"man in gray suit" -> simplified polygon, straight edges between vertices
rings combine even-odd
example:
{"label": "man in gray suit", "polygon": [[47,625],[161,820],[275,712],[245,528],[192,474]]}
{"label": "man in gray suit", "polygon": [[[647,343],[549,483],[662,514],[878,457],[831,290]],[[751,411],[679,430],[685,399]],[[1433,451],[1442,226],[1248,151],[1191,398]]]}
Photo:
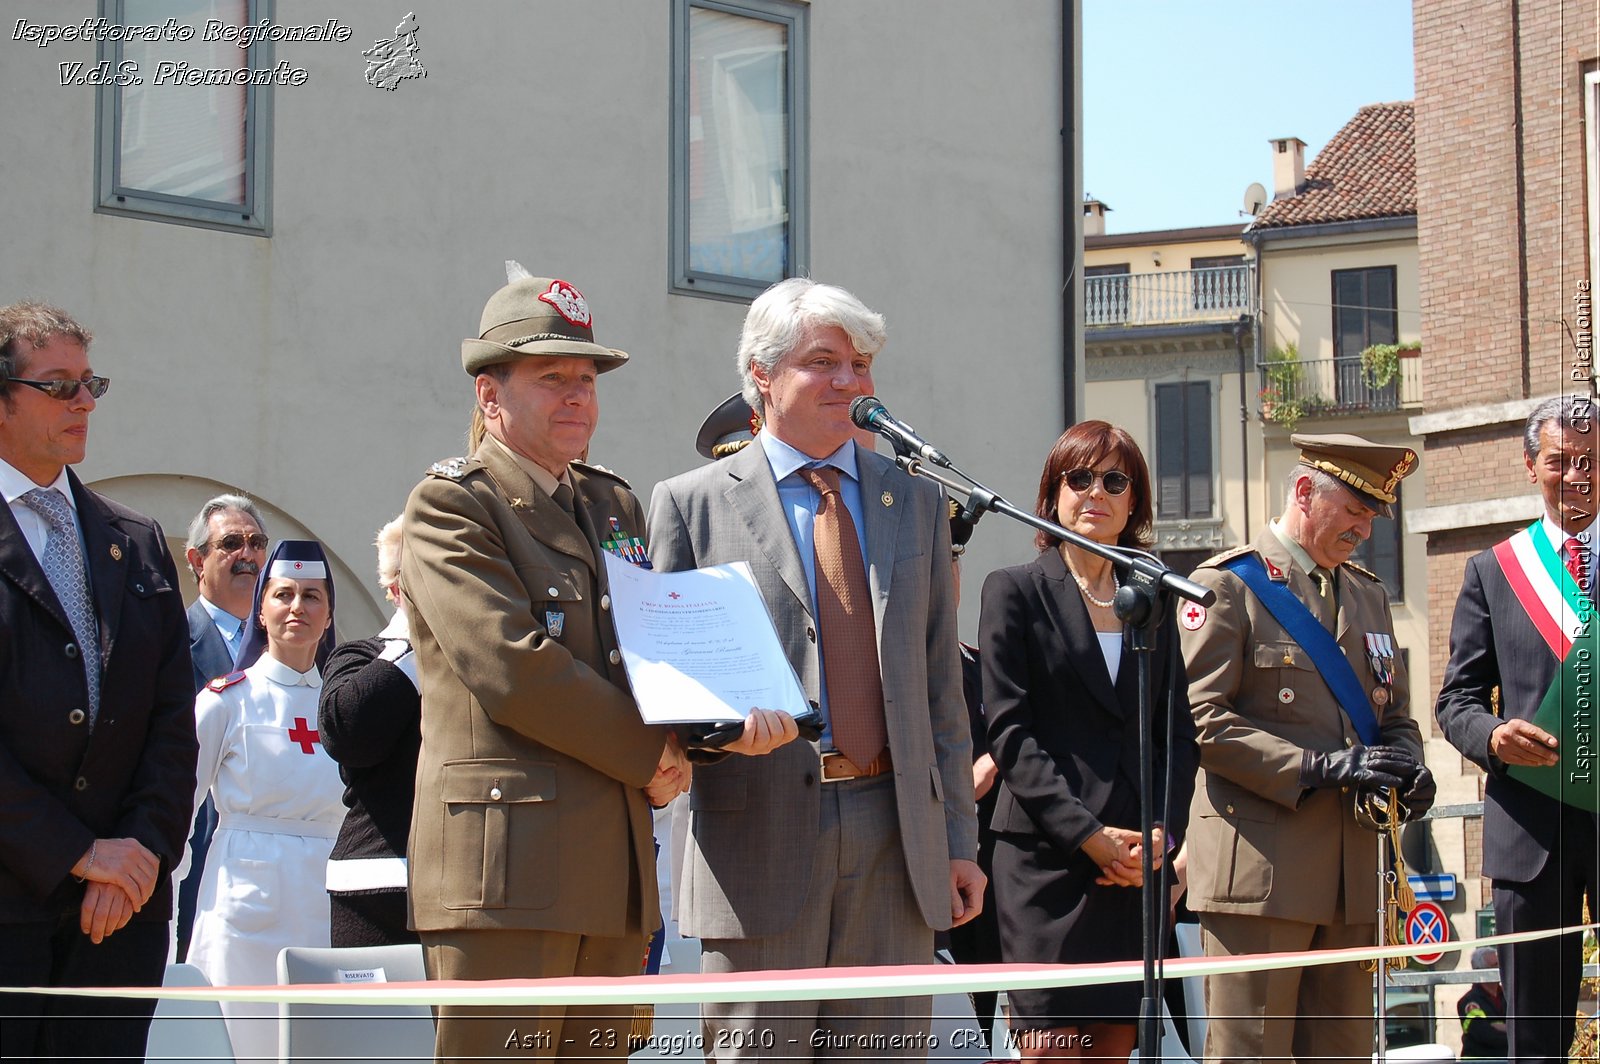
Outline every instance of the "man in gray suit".
{"label": "man in gray suit", "polygon": [[[232,673],[252,606],[257,573],[265,560],[268,543],[261,514],[255,503],[243,495],[226,493],[207,501],[190,524],[186,546],[186,561],[199,586],[199,594],[187,612],[194,687],[196,695],[211,679]],[[176,958],[186,957],[204,863],[217,818],[209,796],[196,813],[186,855],[186,875],[180,868],[175,929]]]}
{"label": "man in gray suit", "polygon": [[[985,878],[978,865],[969,736],[961,684],[946,505],[936,485],[909,476],[855,441],[849,403],[872,390],[872,360],[884,341],[883,319],[843,289],[800,278],[780,282],[751,304],[736,357],[746,400],[765,421],[757,442],[734,456],[664,482],[655,490],[648,522],[655,567],[674,571],[740,560],[749,564],[807,696],[820,703],[825,723],[821,742],[792,742],[763,756],[727,758],[698,768],[690,795],[690,822],[677,915],[684,933],[702,940],[702,971],[716,972],[928,962],[934,932],[971,919],[980,910]],[[928,998],[705,1005],[707,1059],[926,1055]]]}

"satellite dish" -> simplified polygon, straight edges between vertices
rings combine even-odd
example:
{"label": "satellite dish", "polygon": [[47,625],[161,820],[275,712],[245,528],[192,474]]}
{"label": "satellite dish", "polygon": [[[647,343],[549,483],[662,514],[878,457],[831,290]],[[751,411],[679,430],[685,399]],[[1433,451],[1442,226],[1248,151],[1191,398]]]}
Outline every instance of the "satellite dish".
{"label": "satellite dish", "polygon": [[1252,182],[1244,192],[1242,213],[1252,217],[1256,216],[1267,203],[1267,195],[1263,185],[1258,182]]}

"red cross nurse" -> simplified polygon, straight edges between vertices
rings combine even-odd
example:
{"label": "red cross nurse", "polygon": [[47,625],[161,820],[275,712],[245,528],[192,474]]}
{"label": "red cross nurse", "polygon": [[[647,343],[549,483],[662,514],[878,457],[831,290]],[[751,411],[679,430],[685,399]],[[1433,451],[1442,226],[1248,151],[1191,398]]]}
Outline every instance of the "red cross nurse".
{"label": "red cross nurse", "polygon": [[[252,618],[239,658],[242,670],[212,681],[195,700],[196,725],[200,743],[195,804],[211,793],[220,818],[203,873],[188,960],[202,969],[214,985],[260,985],[276,983],[276,956],[284,946],[328,946],[329,910],[324,884],[326,862],[345,812],[337,764],[324,751],[317,731],[320,667],[333,646],[333,581],[321,545],[314,541],[282,541],[259,575]],[[237,1059],[278,1058],[276,1005],[224,1003],[223,1008]]]}

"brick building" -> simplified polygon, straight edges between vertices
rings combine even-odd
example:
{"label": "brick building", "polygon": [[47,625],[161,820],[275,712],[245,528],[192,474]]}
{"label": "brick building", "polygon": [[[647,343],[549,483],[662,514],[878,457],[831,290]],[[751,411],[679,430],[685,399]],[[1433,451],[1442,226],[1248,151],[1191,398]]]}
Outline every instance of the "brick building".
{"label": "brick building", "polygon": [[[1411,419],[1411,431],[1424,440],[1427,500],[1408,514],[1408,532],[1427,534],[1432,691],[1418,693],[1419,718],[1435,696],[1448,654],[1449,628],[1466,560],[1539,515],[1541,505],[1523,464],[1520,435],[1525,418],[1538,401],[1555,393],[1592,388],[1586,346],[1574,300],[1593,273],[1597,240],[1595,123],[1600,120],[1600,30],[1593,0],[1414,0],[1415,131],[1423,353],[1423,413]],[[1436,836],[1458,831],[1465,858],[1467,905],[1488,906],[1488,884],[1479,882],[1481,820],[1437,824]],[[1482,793],[1478,770],[1462,760],[1467,781],[1478,793],[1441,795],[1441,801],[1470,800]]]}

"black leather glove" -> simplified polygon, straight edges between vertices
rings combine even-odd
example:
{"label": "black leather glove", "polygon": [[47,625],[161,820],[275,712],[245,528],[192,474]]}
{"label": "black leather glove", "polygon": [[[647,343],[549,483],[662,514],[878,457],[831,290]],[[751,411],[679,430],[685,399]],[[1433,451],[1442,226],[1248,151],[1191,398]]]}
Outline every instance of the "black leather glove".
{"label": "black leather glove", "polygon": [[1425,765],[1418,763],[1415,772],[1406,788],[1401,795],[1401,803],[1405,807],[1407,820],[1415,820],[1421,818],[1433,805],[1436,797],[1437,787],[1431,772]]}
{"label": "black leather glove", "polygon": [[1324,753],[1310,750],[1304,750],[1299,776],[1300,786],[1308,788],[1323,788],[1350,785],[1374,788],[1405,788],[1419,766],[1415,758],[1401,749],[1383,746],[1365,747],[1357,746],[1344,750]]}

